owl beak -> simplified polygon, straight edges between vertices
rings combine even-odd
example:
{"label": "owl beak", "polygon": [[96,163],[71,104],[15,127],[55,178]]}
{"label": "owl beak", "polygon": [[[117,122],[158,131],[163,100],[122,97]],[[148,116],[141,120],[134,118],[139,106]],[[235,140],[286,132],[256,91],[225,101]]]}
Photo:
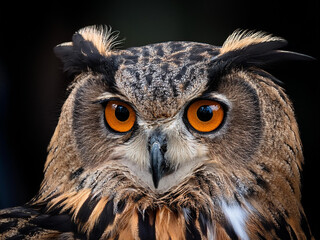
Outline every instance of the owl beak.
{"label": "owl beak", "polygon": [[150,164],[150,170],[155,188],[158,188],[159,182],[162,177],[168,173],[169,173],[170,168],[168,163],[165,158],[165,154],[167,150],[167,143],[166,136],[159,130],[155,130],[151,135],[149,139]]}

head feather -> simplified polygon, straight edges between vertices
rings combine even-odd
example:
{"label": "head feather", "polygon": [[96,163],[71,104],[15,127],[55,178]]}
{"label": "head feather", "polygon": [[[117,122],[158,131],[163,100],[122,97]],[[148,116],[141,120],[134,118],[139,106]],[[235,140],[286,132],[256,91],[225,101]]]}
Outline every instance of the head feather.
{"label": "head feather", "polygon": [[112,32],[112,28],[110,26],[109,28],[105,26],[89,26],[79,30],[78,33],[87,41],[92,42],[101,55],[107,56],[113,48],[122,43],[122,40],[117,40],[118,36],[119,36],[119,32]]}
{"label": "head feather", "polygon": [[90,26],[82,29],[75,33],[72,38],[72,42],[63,43],[55,47],[54,51],[56,55],[60,58],[64,66],[64,70],[71,75],[76,75],[82,72],[85,72],[89,70],[100,72],[104,72],[106,65],[112,65],[112,61],[110,61],[110,56],[112,55],[114,47],[123,42],[116,40],[119,34],[118,32],[112,32],[110,28],[104,27]]}
{"label": "head feather", "polygon": [[224,70],[226,68],[244,66],[248,67],[253,66],[264,66],[271,63],[288,60],[312,60],[313,58],[309,56],[295,52],[280,50],[279,49],[283,47],[287,44],[287,41],[282,38],[273,36],[260,31],[258,32],[242,30],[237,30],[229,36],[220,49],[218,55],[212,58],[212,62],[219,68],[218,71]]}
{"label": "head feather", "polygon": [[220,55],[226,54],[228,52],[240,50],[245,49],[246,47],[258,44],[272,42],[278,42],[284,44],[282,45],[286,45],[286,40],[283,39],[279,37],[275,37],[269,34],[267,34],[261,31],[256,32],[252,31],[245,30],[241,30],[237,29],[239,30],[234,31],[226,40],[223,44],[220,50]]}

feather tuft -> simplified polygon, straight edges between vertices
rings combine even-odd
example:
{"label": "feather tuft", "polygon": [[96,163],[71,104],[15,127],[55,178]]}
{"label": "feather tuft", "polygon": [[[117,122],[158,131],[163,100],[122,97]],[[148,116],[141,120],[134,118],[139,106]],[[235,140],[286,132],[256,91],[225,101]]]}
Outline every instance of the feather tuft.
{"label": "feather tuft", "polygon": [[123,41],[117,39],[119,32],[112,32],[111,28],[104,27],[90,26],[81,29],[73,35],[72,42],[63,43],[55,47],[54,50],[56,56],[60,58],[64,66],[64,71],[73,76],[77,75],[82,72],[93,71],[105,73],[110,70],[113,71],[113,64],[110,56],[114,53],[113,49]]}
{"label": "feather tuft", "polygon": [[236,67],[248,67],[252,66],[259,67],[278,62],[290,60],[312,60],[313,58],[309,56],[295,52],[280,50],[278,50],[287,44],[287,41],[282,38],[273,36],[260,31],[257,32],[244,30],[237,30],[230,35],[219,50],[219,54],[213,57],[212,61],[215,66],[213,70],[215,74]]}
{"label": "feather tuft", "polygon": [[272,42],[280,42],[284,45],[286,44],[286,40],[282,38],[273,36],[264,32],[260,31],[255,32],[255,31],[242,30],[238,29],[233,32],[226,40],[223,44],[220,50],[220,55],[224,54],[228,52],[240,50],[252,45],[263,43]]}
{"label": "feather tuft", "polygon": [[99,52],[100,54],[106,56],[113,49],[118,45],[119,45],[124,41],[122,40],[117,40],[119,35],[118,31],[113,32],[111,27],[103,26],[89,26],[79,30],[78,32],[84,39],[84,40],[92,42],[93,44]]}

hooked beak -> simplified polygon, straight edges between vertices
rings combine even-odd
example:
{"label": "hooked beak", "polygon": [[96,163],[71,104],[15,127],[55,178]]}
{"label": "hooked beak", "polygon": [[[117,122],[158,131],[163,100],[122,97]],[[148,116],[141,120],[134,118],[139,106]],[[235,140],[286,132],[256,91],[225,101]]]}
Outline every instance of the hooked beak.
{"label": "hooked beak", "polygon": [[158,188],[159,182],[162,177],[169,173],[170,167],[168,162],[165,158],[165,154],[167,150],[167,143],[166,136],[159,130],[155,130],[151,135],[149,138],[149,142],[150,164],[150,170],[155,188]]}

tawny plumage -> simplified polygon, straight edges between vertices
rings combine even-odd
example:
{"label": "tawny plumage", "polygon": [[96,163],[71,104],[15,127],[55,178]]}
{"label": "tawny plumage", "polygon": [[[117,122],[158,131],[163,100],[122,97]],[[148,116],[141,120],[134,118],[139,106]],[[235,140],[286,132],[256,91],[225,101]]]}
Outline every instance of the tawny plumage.
{"label": "tawny plumage", "polygon": [[192,42],[166,42],[123,50],[115,49],[115,37],[107,28],[87,27],[74,34],[72,42],[59,45],[55,48],[55,53],[63,62],[65,71],[74,79],[70,87],[70,94],[63,106],[60,118],[48,149],[48,155],[44,170],[44,179],[38,194],[29,202],[23,206],[0,211],[0,239],[156,239],[161,240],[196,239],[313,239],[300,200],[300,177],[303,161],[301,143],[292,105],[277,79],[262,69],[267,64],[285,60],[306,60],[308,56],[279,49],[286,44],[286,40],[259,32],[235,31],[221,47]]}

